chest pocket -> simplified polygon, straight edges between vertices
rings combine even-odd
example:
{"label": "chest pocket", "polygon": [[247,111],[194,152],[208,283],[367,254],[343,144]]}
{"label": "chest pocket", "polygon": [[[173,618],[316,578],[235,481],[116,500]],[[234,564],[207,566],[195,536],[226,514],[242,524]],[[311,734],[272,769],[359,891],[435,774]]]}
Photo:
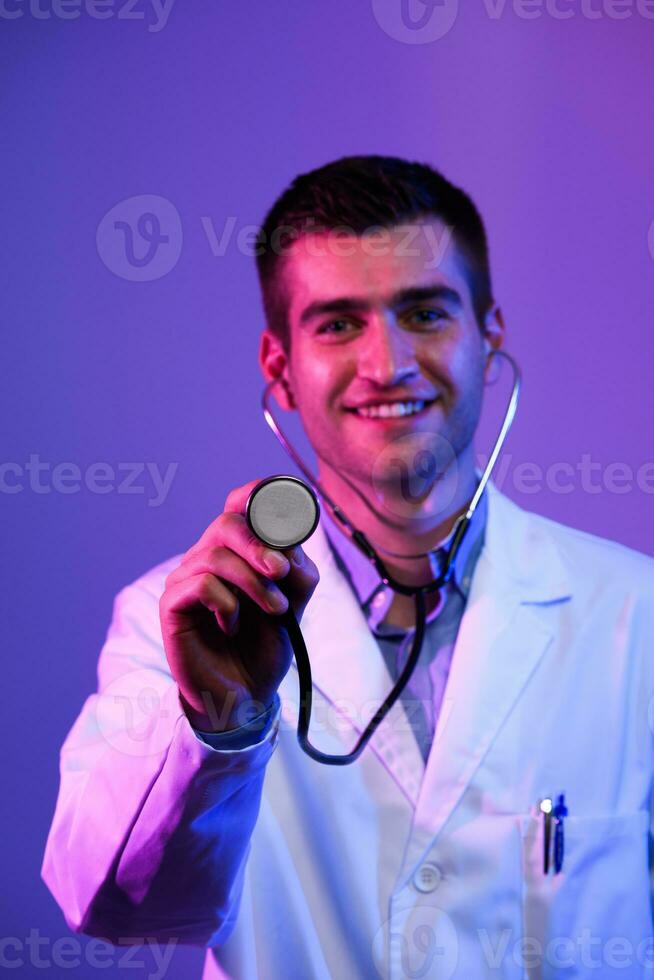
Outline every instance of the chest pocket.
{"label": "chest pocket", "polygon": [[652,915],[648,863],[648,843],[649,813],[644,810],[622,814],[603,816],[570,816],[565,819],[565,841],[563,869],[555,876],[551,863],[548,875],[543,872],[544,835],[542,817],[529,816],[521,818],[524,977],[530,980],[615,976],[628,977],[632,980],[651,975],[654,968],[654,944],[652,940]]}

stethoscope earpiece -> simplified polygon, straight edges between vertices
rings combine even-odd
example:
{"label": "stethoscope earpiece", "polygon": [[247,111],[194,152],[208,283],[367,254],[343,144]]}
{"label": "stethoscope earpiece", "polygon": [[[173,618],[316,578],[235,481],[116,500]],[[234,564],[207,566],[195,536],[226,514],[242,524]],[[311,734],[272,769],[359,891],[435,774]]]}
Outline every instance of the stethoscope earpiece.
{"label": "stethoscope earpiece", "polygon": [[320,516],[320,508],[317,496],[307,484],[295,477],[284,475],[276,475],[259,482],[251,492],[246,505],[246,520],[251,530],[260,540],[271,548],[280,550],[290,548],[302,543],[312,535],[318,524]]}

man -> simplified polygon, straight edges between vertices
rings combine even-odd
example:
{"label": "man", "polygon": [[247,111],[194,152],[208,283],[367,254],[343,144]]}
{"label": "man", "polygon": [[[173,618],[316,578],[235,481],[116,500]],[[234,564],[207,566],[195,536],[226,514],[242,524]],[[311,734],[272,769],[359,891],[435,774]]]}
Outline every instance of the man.
{"label": "man", "polygon": [[[132,936],[207,945],[205,978],[478,977],[649,976],[654,970],[648,843],[651,838],[654,562],[642,554],[524,511],[488,483],[444,593],[430,597],[423,650],[410,684],[354,764],[323,766],[302,753],[296,739],[298,679],[288,639],[276,616],[291,604],[302,626],[312,665],[315,695],[310,740],[329,755],[349,753],[405,663],[415,625],[413,599],[392,594],[325,507],[315,535],[293,551],[271,553],[247,527],[244,505],[258,478],[230,492],[223,512],[188,551],[151,570],[117,596],[112,625],[99,659],[99,692],[89,698],[63,747],[61,789],[41,871],[73,930],[118,941]],[[428,167],[393,158],[352,156],[297,178],[272,208],[261,229],[258,265],[267,323],[260,346],[260,366],[282,409],[298,411],[319,461],[319,481],[403,584],[422,584],[438,573],[457,517],[466,510],[480,476],[474,465],[473,438],[505,326],[492,294],[484,225],[469,197]]]}

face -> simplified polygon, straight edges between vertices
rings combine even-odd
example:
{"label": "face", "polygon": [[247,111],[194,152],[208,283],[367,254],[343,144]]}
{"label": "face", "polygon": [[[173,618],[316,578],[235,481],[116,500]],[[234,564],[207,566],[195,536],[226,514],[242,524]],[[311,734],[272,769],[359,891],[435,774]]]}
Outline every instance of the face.
{"label": "face", "polygon": [[[305,235],[294,243],[282,271],[289,304],[290,360],[275,337],[265,331],[259,358],[266,378],[283,377],[290,399],[280,384],[273,387],[282,408],[299,410],[304,427],[320,461],[320,478],[331,487],[341,474],[378,499],[406,502],[407,515],[427,502],[437,480],[454,478],[459,482],[474,475],[472,439],[480,417],[488,350],[502,344],[503,325],[498,309],[488,312],[485,341],[474,314],[464,263],[447,226],[435,219],[398,226],[373,235]],[[419,401],[415,415],[372,417],[360,408],[366,403]]]}

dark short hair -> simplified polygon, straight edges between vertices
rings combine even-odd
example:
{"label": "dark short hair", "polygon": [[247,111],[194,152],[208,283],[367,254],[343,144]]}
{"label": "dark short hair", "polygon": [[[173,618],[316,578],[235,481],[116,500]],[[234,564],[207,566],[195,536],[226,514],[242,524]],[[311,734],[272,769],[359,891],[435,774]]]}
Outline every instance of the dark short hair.
{"label": "dark short hair", "polygon": [[290,350],[290,330],[288,320],[288,302],[280,275],[288,248],[303,234],[338,229],[361,235],[375,228],[387,228],[432,216],[437,217],[452,229],[453,238],[463,258],[477,322],[482,330],[485,313],[493,303],[487,240],[482,218],[471,198],[430,166],[395,157],[366,155],[344,157],[311,171],[297,176],[271,207],[258,231],[256,242],[256,261],[267,326],[282,342],[286,349]]}

